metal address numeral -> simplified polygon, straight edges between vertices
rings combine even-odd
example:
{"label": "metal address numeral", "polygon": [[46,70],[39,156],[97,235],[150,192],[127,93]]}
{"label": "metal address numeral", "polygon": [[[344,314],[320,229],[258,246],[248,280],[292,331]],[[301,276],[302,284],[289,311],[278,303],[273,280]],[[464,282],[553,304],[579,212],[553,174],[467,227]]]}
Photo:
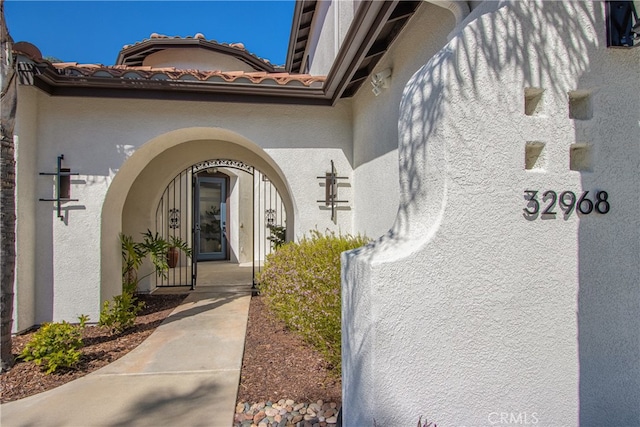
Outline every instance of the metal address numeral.
{"label": "metal address numeral", "polygon": [[551,201],[543,211],[542,214],[545,215],[554,215],[557,213],[556,212],[552,210],[556,203],[557,199],[557,195],[555,191],[548,190],[550,191],[546,191],[543,195],[543,200],[544,200],[550,197]]}
{"label": "metal address numeral", "polygon": [[601,214],[605,214],[609,212],[610,208],[610,205],[608,201],[608,193],[605,191],[601,191],[597,193],[596,197],[596,201],[595,208],[597,212]]}
{"label": "metal address numeral", "polygon": [[[565,191],[560,194],[559,203],[560,208],[562,209],[564,213],[568,216],[574,208],[576,203],[576,196],[574,192],[569,191]],[[566,200],[566,196],[569,196],[570,201],[568,203]]]}
{"label": "metal address numeral", "polygon": [[[600,214],[607,214],[610,210],[611,206],[608,200],[608,193],[605,191],[597,191],[595,201],[588,198],[589,191],[584,191],[578,199],[573,191],[564,191],[558,196],[556,192],[552,190],[546,190],[542,196],[542,200],[548,203],[542,212],[542,215],[554,215],[558,213],[553,210],[557,204],[563,212],[566,219],[571,213],[575,209],[583,215],[587,215],[595,211]],[[534,190],[524,190],[524,198],[527,204],[523,210],[525,215],[529,218],[538,214],[540,210],[540,203],[537,198],[538,191]]]}
{"label": "metal address numeral", "polygon": [[[589,199],[587,197],[589,191],[585,191],[580,198],[577,203],[579,212],[583,214],[588,214],[592,212],[593,210],[593,202]],[[583,210],[583,205],[586,203],[587,208]]]}
{"label": "metal address numeral", "polygon": [[[540,205],[536,198],[538,191],[526,190],[525,191],[524,199],[529,202],[527,204],[528,207],[523,209],[524,213],[528,215],[535,215],[538,213]],[[529,210],[530,206],[533,210]]]}

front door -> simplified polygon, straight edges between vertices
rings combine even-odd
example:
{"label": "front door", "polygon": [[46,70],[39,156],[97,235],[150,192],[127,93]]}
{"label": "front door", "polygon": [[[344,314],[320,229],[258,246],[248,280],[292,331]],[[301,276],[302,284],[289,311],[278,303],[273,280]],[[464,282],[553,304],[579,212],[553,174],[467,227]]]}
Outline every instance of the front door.
{"label": "front door", "polygon": [[227,240],[226,236],[227,232],[226,205],[226,179],[217,177],[197,177],[196,192],[194,200],[196,225],[195,229],[196,233],[195,239],[197,243],[196,253],[197,261],[220,260],[227,259]]}

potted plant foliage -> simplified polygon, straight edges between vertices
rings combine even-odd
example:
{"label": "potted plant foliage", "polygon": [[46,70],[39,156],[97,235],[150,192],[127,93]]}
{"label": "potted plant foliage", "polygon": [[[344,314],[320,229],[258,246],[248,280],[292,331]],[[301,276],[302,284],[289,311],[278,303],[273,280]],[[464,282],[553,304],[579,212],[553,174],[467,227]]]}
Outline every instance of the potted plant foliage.
{"label": "potted plant foliage", "polygon": [[[177,264],[179,257],[179,253],[183,252],[186,256],[191,257],[192,252],[187,243],[178,237],[170,236],[169,242],[156,232],[155,234],[148,230],[143,235],[143,242],[135,242],[131,236],[121,234],[120,237],[122,249],[123,265],[122,264],[123,284],[124,288],[133,293],[137,287],[138,282],[144,278],[154,273],[166,277],[169,268],[174,268]],[[137,272],[140,267],[147,256],[148,256],[154,268],[153,271],[141,278],[137,278]]]}
{"label": "potted plant foliage", "polygon": [[187,257],[191,257],[192,253],[191,249],[186,242],[179,237],[174,236],[170,236],[169,243],[169,247],[167,251],[167,262],[169,268],[175,268],[178,264],[180,256],[180,252],[183,252]]}

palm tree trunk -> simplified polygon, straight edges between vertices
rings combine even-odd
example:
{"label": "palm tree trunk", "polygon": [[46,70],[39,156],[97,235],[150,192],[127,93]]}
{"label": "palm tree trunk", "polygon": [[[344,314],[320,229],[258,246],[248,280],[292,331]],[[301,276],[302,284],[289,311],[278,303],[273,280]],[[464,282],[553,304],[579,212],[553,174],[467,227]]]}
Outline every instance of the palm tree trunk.
{"label": "palm tree trunk", "polygon": [[11,335],[13,320],[14,283],[15,271],[15,164],[13,134],[17,103],[16,94],[16,79],[11,47],[12,41],[7,29],[4,13],[4,0],[0,0],[0,144],[0,250],[0,318],[1,322],[0,329],[1,340],[0,345],[1,361],[0,370],[4,371],[13,365],[11,346],[12,342]]}

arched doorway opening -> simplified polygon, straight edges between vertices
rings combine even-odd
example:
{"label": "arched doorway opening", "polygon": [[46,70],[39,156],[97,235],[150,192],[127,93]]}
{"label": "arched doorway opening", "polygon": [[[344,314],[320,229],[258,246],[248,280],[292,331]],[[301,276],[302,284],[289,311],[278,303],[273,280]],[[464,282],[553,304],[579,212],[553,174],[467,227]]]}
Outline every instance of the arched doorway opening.
{"label": "arched doorway opening", "polygon": [[254,166],[233,159],[210,159],[193,165],[180,172],[166,187],[156,209],[155,232],[168,241],[176,240],[186,243],[192,251],[191,258],[181,253],[170,263],[168,275],[156,277],[156,287],[190,286],[193,290],[198,282],[198,264],[214,261],[228,261],[243,265],[251,264],[253,284],[267,254],[271,253],[282,231],[286,231],[287,214],[284,202],[277,188],[265,174]]}
{"label": "arched doorway opening", "polygon": [[198,127],[175,130],[155,137],[137,149],[123,164],[113,177],[106,194],[101,216],[101,300],[106,301],[121,293],[121,254],[118,236],[122,233],[138,237],[147,230],[154,230],[156,226],[156,210],[165,190],[169,184],[180,172],[208,159],[232,159],[254,167],[267,177],[281,197],[286,217],[286,240],[293,240],[295,223],[295,207],[287,181],[278,165],[261,147],[241,135],[227,129]]}

